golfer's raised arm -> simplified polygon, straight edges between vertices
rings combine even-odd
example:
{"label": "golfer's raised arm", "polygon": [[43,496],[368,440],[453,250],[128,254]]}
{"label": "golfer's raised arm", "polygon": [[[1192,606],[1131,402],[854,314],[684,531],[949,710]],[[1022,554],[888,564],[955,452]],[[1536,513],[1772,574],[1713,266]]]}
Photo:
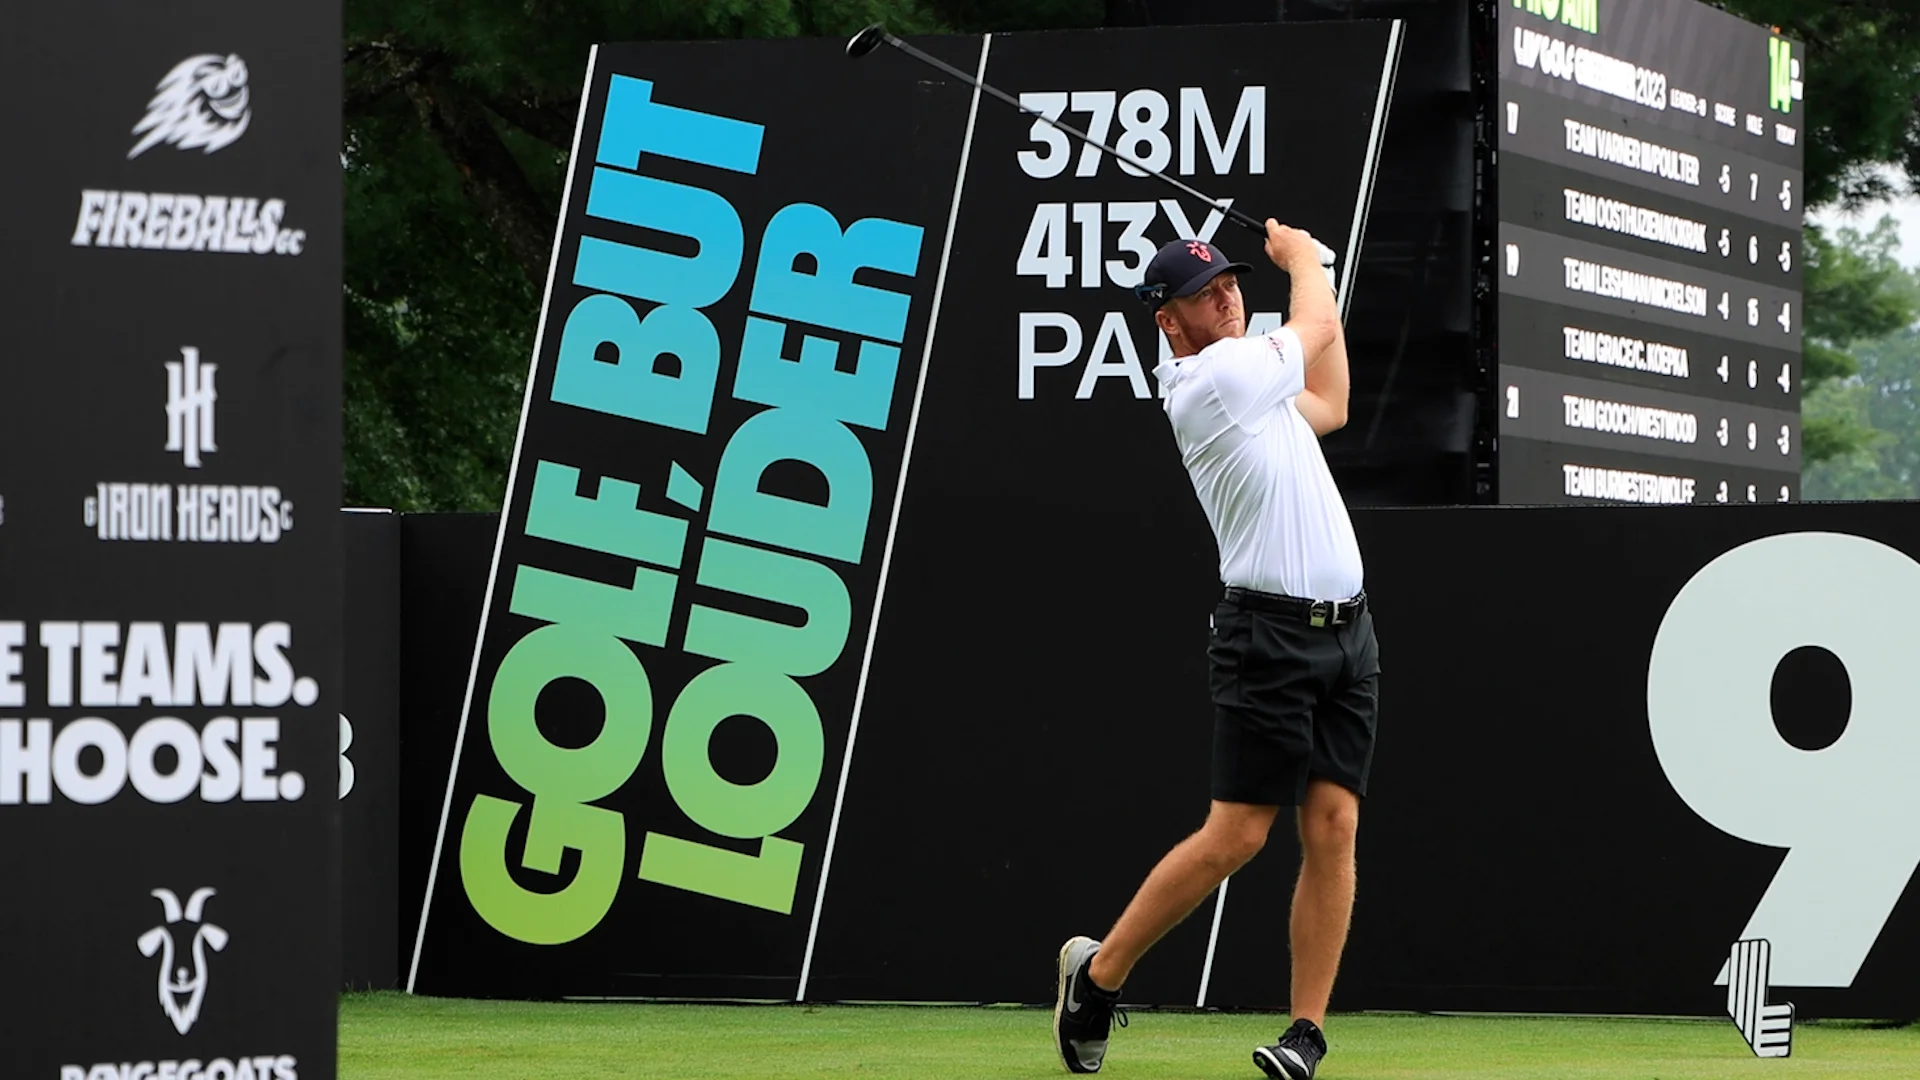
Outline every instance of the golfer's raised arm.
{"label": "golfer's raised arm", "polygon": [[1305,388],[1295,402],[1317,435],[1323,436],[1344,426],[1347,421],[1350,381],[1347,350],[1343,328],[1336,317],[1333,322],[1333,340],[1318,356],[1309,359],[1305,372]]}
{"label": "golfer's raised arm", "polygon": [[1316,364],[1322,351],[1333,343],[1338,327],[1338,315],[1335,300],[1319,262],[1318,250],[1311,236],[1268,219],[1267,224],[1268,234],[1265,249],[1271,261],[1291,277],[1290,317],[1285,324],[1300,337],[1309,368]]}
{"label": "golfer's raised arm", "polygon": [[1317,246],[1307,234],[1282,226],[1269,218],[1267,252],[1276,265],[1287,271],[1291,280],[1290,316],[1286,324],[1299,336],[1305,353],[1305,388],[1296,399],[1296,406],[1317,435],[1322,436],[1345,425],[1350,385],[1347,355],[1336,300],[1319,259]]}

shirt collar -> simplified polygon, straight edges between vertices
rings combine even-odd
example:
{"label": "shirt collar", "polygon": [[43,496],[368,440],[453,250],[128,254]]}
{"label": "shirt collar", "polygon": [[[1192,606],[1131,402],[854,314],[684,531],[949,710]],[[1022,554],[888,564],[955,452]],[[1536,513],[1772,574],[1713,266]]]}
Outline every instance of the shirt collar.
{"label": "shirt collar", "polygon": [[1156,365],[1152,373],[1159,387],[1159,396],[1163,401],[1167,400],[1172,389],[1190,373],[1192,357],[1169,360]]}

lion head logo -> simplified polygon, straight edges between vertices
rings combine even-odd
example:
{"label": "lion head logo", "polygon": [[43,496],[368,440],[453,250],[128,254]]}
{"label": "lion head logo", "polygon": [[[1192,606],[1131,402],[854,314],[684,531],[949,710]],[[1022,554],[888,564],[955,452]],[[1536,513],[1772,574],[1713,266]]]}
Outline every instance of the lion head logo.
{"label": "lion head logo", "polygon": [[131,131],[143,138],[127,153],[130,160],[163,141],[184,150],[201,149],[208,154],[228,146],[245,134],[250,120],[249,69],[237,55],[201,54],[180,62],[159,81],[145,117]]}

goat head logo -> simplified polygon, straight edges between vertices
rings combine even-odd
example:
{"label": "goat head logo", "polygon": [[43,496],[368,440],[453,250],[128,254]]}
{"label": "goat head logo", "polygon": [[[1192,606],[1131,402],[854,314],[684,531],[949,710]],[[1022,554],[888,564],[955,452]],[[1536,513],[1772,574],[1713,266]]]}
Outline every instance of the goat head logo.
{"label": "goat head logo", "polygon": [[[158,953],[161,957],[158,979],[158,996],[162,1007],[178,1032],[185,1036],[197,1020],[207,987],[206,947],[221,952],[229,941],[227,931],[202,920],[205,902],[216,893],[212,887],[202,887],[192,892],[184,907],[173,891],[162,888],[150,892],[162,902],[165,922],[148,930],[138,938],[141,953],[150,958]],[[193,935],[183,941],[178,935],[190,929]],[[191,957],[191,967],[185,961],[189,952]],[[184,962],[176,966],[176,955]]]}

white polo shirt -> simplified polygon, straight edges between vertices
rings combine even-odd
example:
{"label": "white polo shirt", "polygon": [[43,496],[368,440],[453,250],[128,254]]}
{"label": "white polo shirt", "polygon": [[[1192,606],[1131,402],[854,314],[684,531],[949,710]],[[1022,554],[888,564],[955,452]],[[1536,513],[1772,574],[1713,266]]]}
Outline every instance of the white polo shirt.
{"label": "white polo shirt", "polygon": [[1319,441],[1294,400],[1304,388],[1305,353],[1297,334],[1285,327],[1260,336],[1221,339],[1193,356],[1161,363],[1154,371],[1185,467],[1215,534],[1223,584],[1315,600],[1343,600],[1357,595],[1362,589],[1363,565],[1349,514],[1326,463]]}

